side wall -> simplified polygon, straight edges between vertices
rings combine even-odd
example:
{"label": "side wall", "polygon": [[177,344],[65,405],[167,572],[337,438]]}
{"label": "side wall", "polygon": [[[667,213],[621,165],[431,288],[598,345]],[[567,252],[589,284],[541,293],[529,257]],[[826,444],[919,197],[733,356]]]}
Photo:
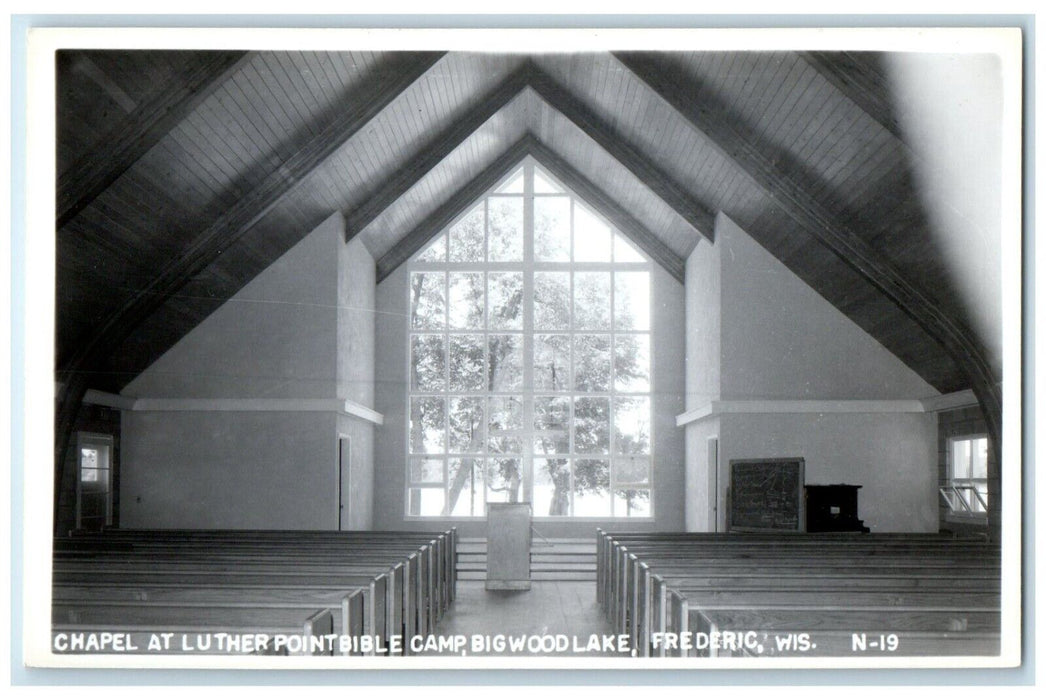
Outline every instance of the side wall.
{"label": "side wall", "polygon": [[[374,326],[374,262],[360,241],[345,245],[343,216],[335,214],[304,238],[174,346],[125,389],[125,395],[153,399],[213,399],[210,410],[180,410],[175,401],[168,410],[124,412],[121,482],[121,525],[128,527],[334,529],[339,525],[339,435],[351,439],[351,471],[342,486],[348,512],[344,527],[366,530],[372,526],[373,426],[364,420],[334,411],[335,399],[349,399],[369,407],[373,396]],[[258,411],[223,410],[219,399],[331,399],[330,410],[286,410],[283,403]]]}
{"label": "side wall", "polygon": [[[682,430],[675,425],[675,416],[684,409],[684,303],[682,286],[667,273],[655,265],[652,277],[654,315],[652,353],[653,394],[654,519],[646,521],[616,520],[538,521],[536,528],[546,537],[588,537],[597,527],[626,526],[631,530],[681,530],[684,526],[685,495],[684,446]],[[445,518],[407,519],[405,515],[407,358],[407,271],[404,265],[377,286],[377,345],[375,409],[385,415],[385,424],[376,430],[375,459],[375,495],[374,516],[376,529],[445,529],[449,524],[457,526],[464,536],[485,536],[485,520]]]}
{"label": "side wall", "polygon": [[[936,531],[938,527],[936,492],[937,416],[918,412],[866,413],[776,413],[775,400],[833,401],[922,399],[938,394],[930,385],[803,282],[727,217],[718,215],[714,251],[702,242],[688,260],[688,397],[710,397],[714,400],[758,402],[745,413],[712,414],[687,425],[688,529],[712,530],[705,486],[714,483],[714,466],[707,463],[707,438],[719,434],[719,528],[724,528],[730,459],[802,456],[806,462],[807,484],[859,483],[860,516],[873,531]],[[717,319],[720,333],[718,345],[689,327],[709,328]],[[691,411],[703,405],[695,401],[687,405]],[[718,375],[718,387],[709,379]],[[718,282],[719,290],[707,289]]]}

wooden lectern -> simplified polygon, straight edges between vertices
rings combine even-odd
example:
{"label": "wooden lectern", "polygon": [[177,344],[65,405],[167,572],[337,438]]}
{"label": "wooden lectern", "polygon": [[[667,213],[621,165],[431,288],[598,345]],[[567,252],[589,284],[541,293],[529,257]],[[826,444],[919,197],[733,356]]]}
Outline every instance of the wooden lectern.
{"label": "wooden lectern", "polygon": [[487,567],[486,590],[531,590],[530,570],[531,528],[532,511],[530,503],[487,503]]}

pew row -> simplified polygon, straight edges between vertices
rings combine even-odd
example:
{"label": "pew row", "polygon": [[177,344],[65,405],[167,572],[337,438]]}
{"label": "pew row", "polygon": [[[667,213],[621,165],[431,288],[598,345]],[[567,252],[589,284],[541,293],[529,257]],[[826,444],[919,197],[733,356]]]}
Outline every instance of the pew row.
{"label": "pew row", "polygon": [[[367,654],[410,653],[405,643],[393,649],[388,640],[430,634],[455,597],[456,530],[441,533],[372,533],[232,531],[111,531],[101,534],[79,534],[54,541],[52,626],[55,635],[98,631],[123,632],[138,640],[158,631],[182,633],[343,637],[326,649],[298,652]],[[253,653],[273,653],[270,648]],[[346,646],[345,635],[354,638]]]}
{"label": "pew row", "polygon": [[[977,655],[998,653],[1001,603],[999,547],[979,540],[959,540],[929,535],[809,535],[633,534],[613,535],[597,532],[597,598],[618,633],[629,635],[641,656],[798,655],[834,656],[873,653],[903,655]],[[737,641],[737,633],[745,633],[747,644],[716,645],[713,640]]]}

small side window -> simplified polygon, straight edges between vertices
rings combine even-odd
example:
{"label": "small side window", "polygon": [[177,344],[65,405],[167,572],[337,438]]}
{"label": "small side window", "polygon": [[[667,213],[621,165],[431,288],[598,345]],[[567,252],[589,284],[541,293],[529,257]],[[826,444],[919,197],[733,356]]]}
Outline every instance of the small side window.
{"label": "small side window", "polygon": [[940,492],[952,514],[958,516],[982,519],[986,517],[988,503],[987,480],[987,461],[988,441],[985,435],[974,435],[950,438],[947,443],[948,475],[948,483],[940,488]]}
{"label": "small side window", "polygon": [[113,440],[111,436],[86,433],[79,433],[77,441],[77,489],[76,528],[88,530],[99,530],[112,523],[112,462]]}

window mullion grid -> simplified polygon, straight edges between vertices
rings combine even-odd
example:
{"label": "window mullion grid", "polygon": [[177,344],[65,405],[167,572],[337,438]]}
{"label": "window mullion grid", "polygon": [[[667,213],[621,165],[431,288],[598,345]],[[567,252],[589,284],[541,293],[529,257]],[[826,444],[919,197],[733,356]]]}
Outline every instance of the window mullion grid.
{"label": "window mullion grid", "polygon": [[534,321],[533,317],[534,285],[534,248],[533,244],[534,212],[533,182],[534,174],[533,163],[528,160],[524,165],[523,252],[523,371],[522,402],[524,434],[531,437],[521,437],[521,468],[523,472],[523,496],[526,501],[533,503],[535,471],[533,428],[534,424]]}

